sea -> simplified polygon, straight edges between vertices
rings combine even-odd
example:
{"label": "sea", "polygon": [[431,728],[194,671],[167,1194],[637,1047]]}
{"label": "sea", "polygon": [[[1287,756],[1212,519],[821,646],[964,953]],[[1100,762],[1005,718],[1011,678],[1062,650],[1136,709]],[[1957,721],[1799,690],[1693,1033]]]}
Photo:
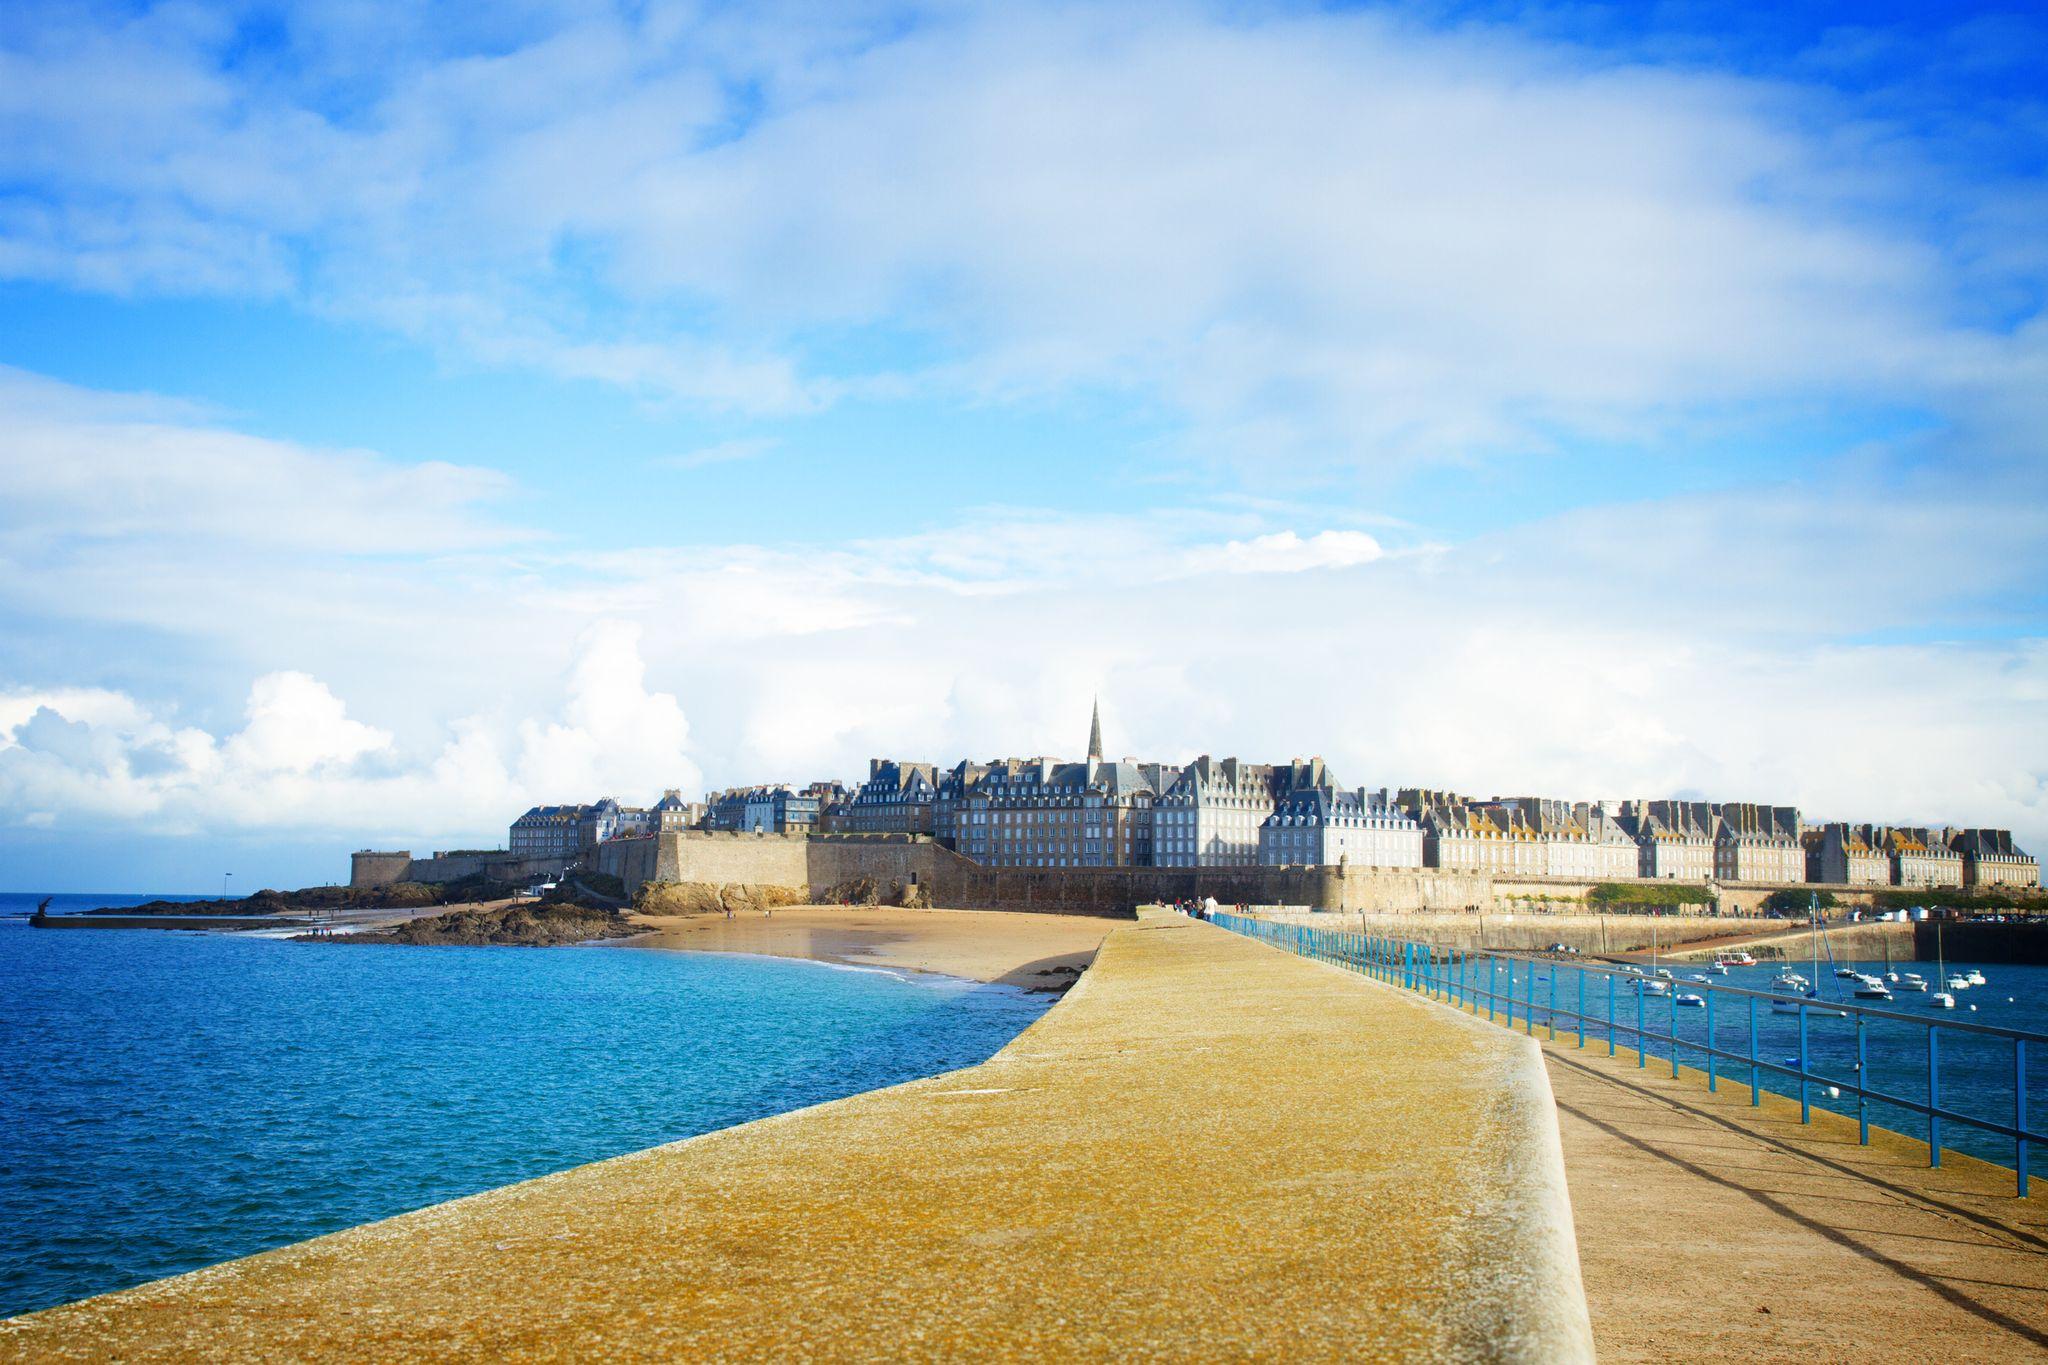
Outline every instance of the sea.
{"label": "sea", "polygon": [[[41,896],[0,892],[0,1318],[148,1281],[543,1174],[986,1060],[1044,1012],[1050,997],[938,977],[778,959],[595,945],[568,948],[340,946],[205,931],[32,929],[24,918]],[[132,905],[160,897],[60,895],[53,913]]]}
{"label": "sea", "polygon": [[[2015,1169],[2020,1152],[2012,1136],[1944,1117],[1935,1134],[1919,1104],[2014,1129],[2048,1132],[2048,985],[2048,966],[1947,961],[1948,975],[1982,972],[1984,984],[1955,989],[1953,1009],[1936,1008],[1932,997],[1942,989],[1936,962],[1823,960],[1817,969],[1807,960],[1730,967],[1724,976],[1699,963],[1667,963],[1675,978],[1669,996],[1635,995],[1625,979],[1560,963],[1517,967],[1513,972],[1514,1018],[1522,1028],[1532,1014],[1539,1034],[1550,1028],[1554,1000],[1558,1033],[1569,1035],[1575,1012],[1591,1016],[1586,1047],[1605,1050],[1609,1033],[1609,981],[1614,981],[1613,1038],[1620,1049],[1634,1048],[1638,1026],[1646,1033],[1645,1065],[1669,1067],[1674,1050],[1681,1066],[1706,1071],[1709,1044],[1717,1054],[1713,1064],[1718,1087],[1749,1088],[1752,1015],[1755,1029],[1756,1083],[1763,1089],[1808,1103],[1921,1139],[1937,1136],[1941,1146]],[[1836,976],[1837,968],[1877,975],[1919,973],[1930,989],[1922,994],[1892,983],[1892,1000],[1855,999],[1856,982]],[[1773,984],[1788,969],[1808,978],[1817,996],[1802,1019],[1773,1009],[1768,996],[1794,994]],[[2031,1143],[2028,1154],[2031,1177],[2048,1179],[2048,1143]],[[1713,1010],[1671,1003],[1684,992],[1712,999]],[[1858,1024],[1856,1010],[1828,1006],[1862,1006],[1877,1011]],[[1938,1084],[1929,1091],[1930,1054]],[[1584,977],[1584,1010],[1577,996]],[[2013,1034],[2034,1035],[2017,1045]]]}

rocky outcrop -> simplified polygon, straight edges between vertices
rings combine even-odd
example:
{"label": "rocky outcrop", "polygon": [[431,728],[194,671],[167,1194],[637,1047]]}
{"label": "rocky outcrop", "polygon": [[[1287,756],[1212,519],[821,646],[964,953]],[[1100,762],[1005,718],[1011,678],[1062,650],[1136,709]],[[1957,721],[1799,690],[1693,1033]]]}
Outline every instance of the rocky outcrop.
{"label": "rocky outcrop", "polygon": [[805,903],[806,897],[802,891],[790,887],[742,883],[717,884],[701,882],[644,882],[635,894],[632,908],[636,913],[648,915],[683,915],[759,911],[770,908]]}
{"label": "rocky outcrop", "polygon": [[414,920],[385,931],[305,940],[334,943],[469,946],[560,946],[598,940],[628,937],[642,931],[618,911],[570,904],[528,902],[491,909],[470,909]]}
{"label": "rocky outcrop", "polygon": [[897,906],[905,908],[929,908],[931,903],[920,884],[907,885],[896,881],[883,882],[871,877],[861,876],[813,890],[813,900],[820,904],[856,906]]}
{"label": "rocky outcrop", "polygon": [[361,910],[410,909],[502,899],[513,895],[513,888],[476,876],[444,883],[403,882],[365,888],[333,886],[306,888],[290,892],[266,889],[246,897],[189,902],[153,901],[142,905],[81,912],[85,914],[130,916],[229,916],[294,915],[316,910]]}

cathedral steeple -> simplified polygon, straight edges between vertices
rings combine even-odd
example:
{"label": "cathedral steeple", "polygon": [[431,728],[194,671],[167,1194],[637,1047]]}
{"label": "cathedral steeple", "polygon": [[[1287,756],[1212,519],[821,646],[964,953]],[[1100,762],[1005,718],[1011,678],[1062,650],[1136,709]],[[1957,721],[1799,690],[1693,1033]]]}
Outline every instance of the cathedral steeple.
{"label": "cathedral steeple", "polygon": [[1091,724],[1088,748],[1088,761],[1092,764],[1102,761],[1103,751],[1099,712],[1099,697],[1094,704],[1091,716]]}

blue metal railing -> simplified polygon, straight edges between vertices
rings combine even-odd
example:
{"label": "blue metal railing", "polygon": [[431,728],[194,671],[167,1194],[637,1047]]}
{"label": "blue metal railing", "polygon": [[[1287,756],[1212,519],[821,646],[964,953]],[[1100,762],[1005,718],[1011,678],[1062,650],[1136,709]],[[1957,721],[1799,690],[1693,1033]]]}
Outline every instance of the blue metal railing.
{"label": "blue metal railing", "polygon": [[[1582,1050],[1596,1025],[1613,1057],[1619,1036],[1634,1039],[1638,1067],[1647,1067],[1655,1044],[1663,1044],[1674,1079],[1680,1075],[1681,1050],[1703,1060],[1709,1091],[1718,1091],[1725,1062],[1746,1065],[1752,1106],[1760,1105],[1767,1075],[1795,1083],[1802,1123],[1810,1122],[1815,1089],[1829,1098],[1853,1097],[1861,1144],[1869,1144],[1871,1102],[1888,1105],[1926,1120],[1930,1167],[1941,1165],[1943,1123],[1959,1124],[2012,1141],[2018,1196],[2028,1195],[2030,1153],[2048,1134],[2029,1127],[2027,1071],[2030,1045],[2036,1058],[2048,1057],[2048,1035],[1839,1002],[1807,999],[1702,981],[1664,981],[1666,989],[1703,995],[1704,1039],[1681,1036],[1676,1001],[1643,989],[1650,979],[1626,968],[1523,957],[1487,950],[1469,950],[1217,912],[1211,919],[1222,928],[1455,1005],[1503,1025],[1535,1035],[1538,1009],[1552,1041],[1560,1018],[1577,1023],[1576,1046]],[[1941,1066],[1943,1037],[2003,1040],[2011,1045],[2013,1122],[2006,1123],[1944,1105]],[[1925,1099],[1893,1093],[1869,1085],[1868,1033],[1874,1024],[1898,1022],[1927,1029]],[[1808,1021],[1814,1018],[1847,1018],[1855,1029],[1854,1079],[1825,1075],[1812,1068]],[[1796,1003],[1797,1053],[1780,1064],[1759,1055],[1758,1001],[1777,1008]],[[1739,1050],[1722,1047],[1716,1015],[1727,1021],[1731,1012],[1746,1021],[1746,1045]],[[1567,971],[1577,979],[1572,1005],[1558,1000],[1559,977]],[[1645,1010],[1650,998],[1666,1006],[1665,1028],[1655,1029]],[[1587,982],[1605,980],[1591,1004],[1604,996],[1605,1012],[1588,1013]],[[1619,1017],[1619,1006],[1633,996],[1634,1023]],[[1548,980],[1546,999],[1537,1001],[1538,979]],[[1517,967],[1522,967],[1523,995],[1516,997]]]}

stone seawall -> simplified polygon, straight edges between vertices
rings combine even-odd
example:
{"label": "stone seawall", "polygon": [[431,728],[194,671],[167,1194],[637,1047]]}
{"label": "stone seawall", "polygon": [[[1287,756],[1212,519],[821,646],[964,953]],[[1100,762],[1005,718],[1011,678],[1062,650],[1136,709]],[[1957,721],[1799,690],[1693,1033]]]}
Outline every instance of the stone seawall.
{"label": "stone seawall", "polygon": [[357,889],[372,889],[406,882],[444,883],[481,875],[489,879],[517,886],[557,876],[568,866],[565,859],[528,858],[500,850],[446,853],[417,859],[408,851],[384,851],[364,850],[352,854],[350,886]]}
{"label": "stone seawall", "polygon": [[[1831,926],[1823,930],[1821,955],[1839,961],[1882,961],[1888,956],[1895,961],[1910,961],[1915,959],[1913,925],[1905,922],[1872,922]],[[1815,946],[1812,929],[1797,922],[1765,921],[1767,937],[1753,938],[1739,945],[1760,961],[1804,961],[1810,957]],[[1707,960],[1713,956],[1713,949],[1675,951],[1670,954],[1674,959]]]}
{"label": "stone seawall", "polygon": [[1654,945],[1666,951],[1681,943],[1757,933],[1782,926],[1783,922],[1749,917],[1610,915],[1506,912],[1496,913],[1314,913],[1291,908],[1283,910],[1261,909],[1262,917],[1328,929],[1354,931],[1469,951],[1488,949],[1507,951],[1543,950],[1560,943],[1589,955],[1646,951]]}
{"label": "stone seawall", "polygon": [[630,893],[645,881],[791,887],[822,898],[837,886],[865,878],[882,888],[918,886],[929,903],[956,908],[1012,910],[1127,917],[1144,904],[1211,897],[1225,904],[1296,904],[1384,910],[1452,910],[1491,904],[1490,882],[1485,876],[1452,872],[1308,867],[1043,869],[982,866],[926,838],[907,836],[764,837],[691,832],[610,841],[598,849],[598,870],[621,878]]}
{"label": "stone seawall", "polygon": [[[2027,923],[1972,921],[1939,923],[1939,950],[1951,961],[1986,963],[2048,964],[2048,921],[2036,920]],[[1934,961],[1937,954],[1937,923],[1929,921],[1912,923],[1916,955],[1922,961]]]}
{"label": "stone seawall", "polygon": [[[930,905],[1126,917],[1141,905],[1211,897],[1224,904],[1309,907],[1354,913],[1401,914],[1517,912],[1558,931],[1553,939],[1598,951],[1600,925],[1607,925],[1608,952],[1649,946],[1646,927],[1640,944],[1616,942],[1611,925],[1644,916],[1602,915],[1583,901],[1597,883],[1582,880],[1505,877],[1452,870],[1293,866],[1214,868],[1022,868],[979,865],[924,836],[878,835],[770,836],[687,831],[610,841],[597,850],[598,870],[620,877],[630,892],[646,881],[788,887],[822,899],[834,888],[866,878],[881,889],[918,887]],[[1687,916],[1745,923],[1772,888],[1744,884],[1715,888],[1719,898],[1655,918],[1659,924]],[[1844,901],[1868,901],[1870,888],[1817,887]],[[1542,946],[1533,939],[1503,946]]]}

